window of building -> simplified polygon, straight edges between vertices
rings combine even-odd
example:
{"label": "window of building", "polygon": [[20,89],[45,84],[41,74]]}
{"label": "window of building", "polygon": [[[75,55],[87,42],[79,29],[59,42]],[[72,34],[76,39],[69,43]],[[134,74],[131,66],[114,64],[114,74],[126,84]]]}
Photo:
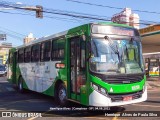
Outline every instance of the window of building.
{"label": "window of building", "polygon": [[27,47],[26,49],[25,47],[24,54],[24,62],[26,62],[26,63],[31,61],[31,47]]}
{"label": "window of building", "polygon": [[38,62],[40,58],[40,46],[41,45],[37,44],[32,46],[31,55],[31,61],[34,62]]}
{"label": "window of building", "polygon": [[24,61],[24,50],[23,49],[19,49],[18,52],[18,62],[21,63]]}
{"label": "window of building", "polygon": [[64,54],[65,44],[65,40],[63,39],[59,40],[53,40],[52,43],[52,60],[63,60],[64,58]]}
{"label": "window of building", "polygon": [[51,41],[46,41],[48,42],[43,42],[41,45],[41,61],[49,61],[51,57]]}

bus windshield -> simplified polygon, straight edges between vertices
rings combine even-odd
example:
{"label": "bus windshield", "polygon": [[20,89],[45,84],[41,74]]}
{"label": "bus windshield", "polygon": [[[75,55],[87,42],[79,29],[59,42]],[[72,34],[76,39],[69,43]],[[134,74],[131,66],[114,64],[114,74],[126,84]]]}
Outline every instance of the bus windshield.
{"label": "bus windshield", "polygon": [[131,74],[140,73],[144,72],[143,64],[141,42],[139,37],[132,38],[120,37],[108,37],[107,35],[107,38],[92,38],[91,43],[91,56],[89,61],[90,63],[90,70],[93,72],[104,74]]}

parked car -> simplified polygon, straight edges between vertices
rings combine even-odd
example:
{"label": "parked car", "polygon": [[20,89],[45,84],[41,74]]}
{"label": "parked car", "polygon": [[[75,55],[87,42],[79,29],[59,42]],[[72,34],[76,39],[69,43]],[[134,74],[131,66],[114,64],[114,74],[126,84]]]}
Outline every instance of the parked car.
{"label": "parked car", "polygon": [[5,65],[0,65],[0,76],[7,76],[7,71]]}

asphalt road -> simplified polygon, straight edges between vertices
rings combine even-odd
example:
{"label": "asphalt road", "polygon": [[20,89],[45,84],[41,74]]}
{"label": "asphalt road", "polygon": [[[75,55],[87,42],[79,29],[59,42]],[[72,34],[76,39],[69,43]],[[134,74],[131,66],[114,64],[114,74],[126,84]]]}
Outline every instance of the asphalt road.
{"label": "asphalt road", "polygon": [[[158,87],[148,91],[148,100],[144,102],[135,104],[118,107],[106,108],[110,110],[101,111],[103,110],[89,111],[89,112],[84,110],[78,111],[75,110],[75,108],[86,108],[86,106],[82,106],[78,104],[70,102],[70,105],[65,108],[65,110],[69,108],[73,110],[69,111],[68,110],[64,111],[58,110],[60,107],[55,102],[53,97],[49,97],[41,94],[29,91],[25,92],[24,94],[18,93],[16,89],[12,85],[7,82],[5,77],[0,77],[0,108],[1,114],[0,116],[6,116],[10,114],[16,118],[5,117],[5,119],[15,119],[16,120],[21,118],[17,118],[17,116],[20,116],[27,120],[42,119],[60,119],[64,120],[68,119],[70,120],[75,119],[82,120],[80,119],[85,119],[89,120],[93,119],[97,120],[97,119],[101,120],[103,119],[107,120],[114,119],[114,120],[119,119],[138,119],[143,120],[150,119],[157,120],[160,118],[156,117],[148,117],[145,115],[156,116],[156,114],[160,114],[160,112],[158,113],[155,111],[160,111],[160,86],[158,89]],[[118,115],[121,113],[126,113],[125,117],[119,117]],[[134,117],[133,116],[133,111],[136,114],[134,115],[138,117]],[[126,117],[130,115],[131,113],[132,117]],[[146,117],[139,117],[138,116],[142,116],[142,115]],[[4,120],[4,118],[1,117],[0,119]],[[146,113],[142,114],[141,113],[145,112]],[[47,116],[48,117],[43,117],[43,116]],[[113,115],[117,115],[117,116],[113,116]],[[27,117],[30,116],[30,118]],[[32,114],[35,113],[37,114]]]}

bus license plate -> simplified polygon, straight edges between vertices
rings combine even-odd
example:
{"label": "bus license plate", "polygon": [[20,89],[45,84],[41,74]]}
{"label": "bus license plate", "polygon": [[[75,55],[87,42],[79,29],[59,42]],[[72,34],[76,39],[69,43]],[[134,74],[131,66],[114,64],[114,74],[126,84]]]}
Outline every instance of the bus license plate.
{"label": "bus license plate", "polygon": [[123,101],[127,101],[132,100],[132,96],[125,96],[124,98],[123,96]]}

